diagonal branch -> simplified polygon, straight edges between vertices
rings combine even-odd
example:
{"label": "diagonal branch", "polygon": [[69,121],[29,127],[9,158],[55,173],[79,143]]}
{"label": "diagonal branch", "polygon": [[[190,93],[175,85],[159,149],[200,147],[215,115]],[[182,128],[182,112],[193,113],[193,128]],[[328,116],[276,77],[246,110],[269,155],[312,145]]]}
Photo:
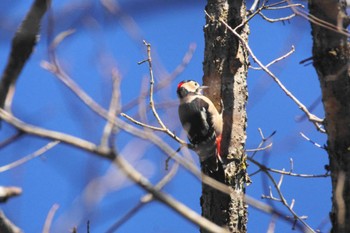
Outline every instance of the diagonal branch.
{"label": "diagonal branch", "polygon": [[197,214],[197,213],[180,202],[177,201],[172,197],[161,192],[156,188],[145,178],[132,166],[124,159],[120,156],[117,156],[114,162],[127,176],[141,187],[154,196],[158,200],[166,204],[181,215],[186,217],[189,220],[202,228],[207,230],[209,232],[218,232],[218,233],[222,232],[229,233],[226,229],[220,227],[203,217]]}
{"label": "diagonal branch", "polygon": [[6,165],[0,167],[0,173],[4,172],[21,165],[32,159],[33,159],[41,155],[49,150],[58,144],[59,144],[60,141],[56,140],[48,143],[47,144],[36,151],[18,160]]}
{"label": "diagonal branch", "polygon": [[[154,200],[153,195],[149,194],[147,194],[142,197],[141,198],[139,203],[130,210],[120,219],[116,222],[108,229],[106,233],[111,233],[116,232],[116,231],[119,227],[133,216],[139,210],[146,204]],[[155,185],[155,188],[160,189],[161,189],[174,177],[178,170],[179,164],[175,163],[172,167],[170,171]]]}
{"label": "diagonal branch", "polygon": [[[54,140],[60,141],[66,144],[68,144],[74,146],[78,148],[83,149],[92,153],[100,153],[101,150],[94,144],[90,142],[77,137],[55,131],[53,131],[27,124],[23,122],[4,110],[0,108],[0,118],[12,125],[18,129],[26,133],[38,136],[38,137],[47,138]],[[108,155],[107,150],[106,153],[102,153],[109,159]]]}
{"label": "diagonal branch", "polygon": [[[40,22],[47,9],[50,2],[49,0],[35,0],[25,18],[17,30],[15,35],[12,41],[11,51],[4,71],[1,77],[0,90],[0,108],[3,108],[5,106],[5,102],[11,88],[14,87],[15,83],[25,64],[32,52],[35,45],[36,45],[40,28]],[[6,108],[10,109],[10,106],[6,106]]]}
{"label": "diagonal branch", "polygon": [[[247,50],[251,56],[255,63],[256,62],[262,69],[262,70],[266,72],[275,82],[289,98],[293,100],[301,110],[305,113],[309,120],[309,121],[313,123],[317,129],[321,132],[325,132],[325,131],[321,125],[323,124],[323,120],[314,115],[314,114],[310,113],[306,106],[299,101],[283,84],[277,77],[275,74],[274,74],[264,65],[262,63],[255,55],[250,47],[245,41],[239,34],[236,30],[238,27],[239,29],[242,25],[237,26],[237,28],[233,29],[223,20],[222,19],[218,19],[219,21],[225,25],[227,29],[231,31],[240,41]],[[206,12],[205,12],[210,19],[214,20],[216,20]]]}

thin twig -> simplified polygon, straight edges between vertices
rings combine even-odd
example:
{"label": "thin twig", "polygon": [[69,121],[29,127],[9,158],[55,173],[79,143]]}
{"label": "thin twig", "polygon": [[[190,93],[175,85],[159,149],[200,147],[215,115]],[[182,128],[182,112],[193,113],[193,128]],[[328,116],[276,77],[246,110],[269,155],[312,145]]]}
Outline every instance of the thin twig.
{"label": "thin twig", "polygon": [[[275,135],[276,131],[274,131],[267,137],[264,136],[262,131],[261,128],[258,128],[259,134],[260,132],[261,139],[262,139],[260,143],[253,153],[250,157],[253,159],[257,152],[261,151],[260,149],[264,148],[262,147],[265,143],[267,141]],[[272,142],[271,145],[272,147]]]}
{"label": "thin twig", "polygon": [[260,0],[254,0],[254,1],[249,10],[250,13],[256,12],[255,11],[259,4]]}
{"label": "thin twig", "polygon": [[[152,201],[153,200],[153,196],[151,194],[147,194],[140,198],[140,202],[131,209],[121,218],[110,227],[106,232],[107,233],[111,233],[116,232],[117,229],[123,224],[127,221],[142,208],[146,204]],[[160,189],[161,189],[173,178],[176,173],[178,169],[178,163],[175,163],[170,170],[155,186],[155,188]]]}
{"label": "thin twig", "polygon": [[[265,6],[266,8],[270,7],[274,7],[285,3],[288,1],[286,0],[281,0],[281,1],[269,4],[270,5]],[[265,1],[265,5],[267,2],[269,1]]]}
{"label": "thin twig", "polygon": [[[173,72],[162,79],[158,82],[157,83],[154,88],[154,93],[162,89],[167,86],[184,71],[187,66],[190,62],[192,58],[196,48],[196,44],[190,44],[188,50],[185,54],[180,64],[175,68]],[[140,98],[145,98],[149,96],[149,90],[141,92],[139,98],[135,99],[126,104],[122,107],[122,111],[126,111],[130,109],[137,104],[138,104]]]}
{"label": "thin twig", "polygon": [[[292,173],[293,169],[293,163],[291,159],[291,168],[289,172],[286,172],[284,169],[280,170],[269,168],[253,159],[252,157],[247,157],[247,159],[258,167],[259,169],[256,173],[261,171],[265,173],[271,181],[273,184],[278,194],[279,198],[274,197],[273,194],[271,187],[268,189],[270,189],[270,193],[267,197],[267,195],[262,195],[262,198],[265,198],[280,202],[284,205],[293,216],[293,228],[298,225],[298,221],[302,224],[311,232],[316,232],[303,220],[305,220],[305,216],[301,216],[297,215],[293,209],[295,201],[294,199],[293,199],[291,204],[289,205],[283,194],[281,190],[282,183],[283,181],[284,175],[294,176],[306,178],[327,177],[328,175],[329,174],[319,175],[309,175]],[[264,135],[261,129],[259,127],[259,132],[261,136],[262,140],[259,145],[258,148],[260,148],[264,143],[267,139]],[[269,173],[272,172],[280,174],[280,179],[277,183],[274,177]],[[274,135],[275,132],[268,137],[269,138]]]}
{"label": "thin twig", "polygon": [[267,233],[275,233],[275,229],[277,216],[273,215],[268,226],[268,230]]}
{"label": "thin twig", "polygon": [[271,23],[279,22],[282,21],[282,22],[287,21],[291,19],[297,15],[294,13],[288,16],[273,19],[266,16],[262,13],[265,10],[278,10],[290,8],[295,7],[299,7],[303,8],[305,7],[301,4],[288,4],[283,6],[279,6],[285,3],[287,3],[287,1],[285,0],[267,5],[265,4],[269,1],[265,0],[264,0],[261,5],[258,9],[256,9],[259,4],[260,0],[255,0],[248,12],[250,13],[249,17],[248,18],[243,24],[247,23],[251,18],[257,14],[258,14],[265,20]]}
{"label": "thin twig", "polygon": [[[272,144],[271,142],[268,146],[262,147],[266,141],[268,141],[275,133],[275,131],[267,137],[265,137],[261,129],[259,127],[259,132],[261,137],[261,141],[256,149],[251,150],[253,152],[254,152],[252,156],[249,156],[246,158],[260,168],[255,172],[249,175],[252,176],[261,171],[269,171],[274,173],[296,177],[307,178],[323,178],[331,176],[327,173],[323,174],[316,174],[318,175],[310,174],[305,174],[293,173],[294,168],[293,164],[293,160],[291,157],[290,161],[291,165],[290,171],[285,171],[284,169],[280,170],[267,167],[264,165],[253,159],[254,156],[257,152],[268,149]],[[248,152],[249,150],[245,150]]]}
{"label": "thin twig", "polygon": [[61,141],[57,141],[50,142],[36,151],[18,160],[6,165],[0,167],[0,173],[4,172],[19,166],[41,155],[49,150],[55,146]]}
{"label": "thin twig", "polygon": [[50,209],[46,218],[43,229],[42,233],[48,233],[50,232],[50,228],[55,214],[59,207],[59,205],[58,204],[54,204]]}
{"label": "thin twig", "polygon": [[[274,178],[270,173],[271,169],[266,167],[266,166],[261,164],[254,160],[248,157],[248,160],[258,166],[262,172],[263,171],[265,173],[273,184],[278,194],[279,198],[274,198],[271,191],[269,196],[263,195],[264,198],[268,198],[276,201],[280,201],[288,210],[293,216],[294,219],[298,219],[309,231],[314,233],[315,231],[306,223],[302,217],[302,216],[297,215],[296,213],[291,207],[288,203],[283,194],[280,188],[281,186],[284,173],[283,169],[281,174],[282,174],[281,178],[279,182],[276,182]],[[285,175],[289,175],[292,173],[289,173]],[[299,176],[301,177],[302,176],[298,175]],[[305,178],[307,177],[306,175]]]}
{"label": "thin twig", "polygon": [[261,12],[259,12],[259,15],[265,20],[271,23],[274,23],[282,21],[287,21],[291,19],[297,15],[295,14],[294,13],[288,16],[284,17],[282,17],[274,19],[270,18],[266,16]]}
{"label": "thin twig", "polygon": [[268,144],[267,146],[263,147],[258,147],[255,149],[246,149],[246,152],[257,152],[266,150],[272,147],[273,143]]}
{"label": "thin twig", "polygon": [[[2,109],[0,109],[0,118],[17,128],[17,129],[29,134],[53,140],[58,140],[64,143],[86,151],[103,158],[111,159],[115,159],[115,154],[110,151],[103,150],[94,144],[85,140],[61,133],[29,125],[24,123]],[[210,186],[224,193],[231,194],[232,195],[230,188],[210,177],[201,173],[196,166],[177,154],[172,148],[161,139],[154,134],[150,134],[133,127],[128,124],[124,124],[124,130],[136,136],[150,141],[156,145],[166,154],[171,157],[177,162],[183,166],[205,184]],[[263,212],[277,215],[286,221],[290,222],[290,219],[286,218],[282,212],[266,204],[256,200],[245,194],[245,200],[247,204]],[[142,183],[143,179],[138,180]],[[142,184],[137,183],[138,185]]]}
{"label": "thin twig", "polygon": [[[290,51],[278,58],[277,58],[266,65],[267,68],[272,65],[282,60],[287,58],[288,57],[293,53],[295,52],[295,48],[292,44],[292,47]],[[262,70],[262,68],[260,67],[253,67],[251,66],[249,67],[255,70]]]}
{"label": "thin twig", "polygon": [[4,140],[5,141],[0,142],[0,149],[3,148],[8,145],[15,141],[22,136],[23,136],[23,132],[19,131],[18,131],[13,135],[11,136]]}
{"label": "thin twig", "polygon": [[[265,172],[265,173],[273,184],[280,198],[281,203],[286,207],[293,216],[293,219],[297,220],[303,224],[310,232],[315,233],[317,232],[311,228],[304,220],[305,220],[305,216],[299,216],[291,207],[288,203],[283,194],[280,188],[280,184],[276,183],[275,179],[272,176],[269,172]],[[296,224],[296,223],[297,222],[293,223]],[[294,224],[293,228],[295,226]]]}
{"label": "thin twig", "polygon": [[[202,178],[202,182],[225,193],[232,195],[230,188],[223,184],[201,173],[196,166],[190,163],[185,159],[180,156],[167,144],[160,138],[157,135],[141,130],[126,123],[115,117],[115,125],[127,132],[140,138],[148,140],[158,146],[164,153],[172,158],[187,169],[199,179]],[[34,135],[53,139],[58,137],[62,138],[62,142],[72,145],[76,147],[90,152],[105,158],[111,159],[115,158],[116,154],[113,150],[104,150],[90,142],[67,135],[53,131],[42,129],[38,127],[34,127],[35,130],[17,119],[17,121],[13,121],[14,117],[0,109],[0,117],[7,119],[10,124],[23,131]],[[108,115],[108,112],[97,103],[88,95],[66,74],[61,70],[56,59],[52,64],[48,63],[44,64],[44,67],[48,68],[64,83],[92,110],[105,119],[112,120]],[[180,204],[174,206],[174,202],[168,200],[168,196],[154,189],[147,180],[146,180],[140,174],[133,177],[134,181],[140,186],[151,192],[156,198],[169,205],[179,212],[183,210]],[[256,208],[269,213],[276,214],[285,220],[290,221],[279,211],[272,208],[272,207],[246,196],[245,199],[247,204],[254,206]],[[124,170],[129,176],[133,169],[129,163],[129,165],[132,169],[125,168]],[[72,143],[68,140],[67,136],[71,137]],[[121,157],[117,155],[116,162]],[[186,215],[192,222],[192,216],[189,217]],[[80,140],[81,144],[76,144]]]}
{"label": "thin twig", "polygon": [[[112,83],[113,81],[112,95],[109,108],[108,114],[110,119],[115,119],[115,117],[121,109],[120,98],[120,79],[118,71],[114,68],[112,71]],[[114,132],[115,131],[116,131],[115,123],[116,122],[107,120],[104,129],[101,141],[101,147],[110,147],[114,145],[114,144],[111,139],[113,138]]]}
{"label": "thin twig", "polygon": [[[300,109],[307,115],[310,122],[312,122],[319,131],[325,133],[325,130],[320,126],[323,124],[323,120],[319,118],[313,114],[309,112],[305,105],[300,102],[282,83],[266,66],[262,64],[262,62],[258,59],[257,58],[250,47],[240,35],[236,31],[237,28],[240,28],[242,25],[237,26],[236,29],[233,29],[222,19],[218,19],[219,21],[225,25],[227,29],[228,29],[241,41],[242,45],[246,48],[248,52],[251,56],[254,61],[255,62],[270,76],[286,95],[295,102]],[[210,17],[212,20],[216,20],[211,16],[205,11],[205,12],[209,18]]]}
{"label": "thin twig", "polygon": [[[159,116],[159,115],[156,109],[155,108],[153,94],[154,96],[154,78],[152,65],[151,48],[151,44],[146,42],[147,41],[143,41],[143,42],[147,49],[147,58],[145,61],[148,63],[150,80],[150,92],[149,90],[150,95],[150,99],[149,103],[153,114],[156,119],[161,127],[161,128],[165,129],[166,127],[165,125]],[[140,61],[139,64],[141,64]]]}
{"label": "thin twig", "polygon": [[[58,60],[55,55],[54,50],[58,45],[64,38],[72,33],[72,30],[60,33],[54,41],[55,41],[51,47],[51,56],[52,63],[46,62],[48,61],[43,61],[41,64],[43,68],[51,72],[63,82],[68,88],[72,90],[74,94],[78,97],[88,106],[95,112],[99,115],[111,122],[115,121],[115,124],[117,127],[128,131],[127,128],[131,129],[129,126],[117,118],[115,119],[111,118],[106,110],[102,107],[96,102],[85,92],[80,88],[78,84],[67,75],[62,69],[59,64]],[[165,132],[172,138],[181,143],[185,143],[181,139],[176,136],[173,132],[166,128],[165,127]]]}
{"label": "thin twig", "polygon": [[141,187],[154,196],[158,200],[162,202],[177,212],[182,216],[199,226],[203,229],[210,232],[224,232],[229,233],[225,228],[220,227],[203,217],[198,214],[197,213],[180,202],[177,201],[170,196],[163,193],[158,190],[158,189],[151,185],[151,183],[136,170],[124,159],[120,156],[117,156],[115,160],[114,159],[114,164],[118,166],[127,176]]}
{"label": "thin twig", "polygon": [[188,144],[179,138],[171,131],[167,128],[161,119],[155,107],[154,98],[154,82],[155,84],[154,78],[152,64],[151,48],[151,44],[144,41],[144,45],[146,46],[147,50],[147,59],[146,59],[142,61],[138,62],[138,64],[142,64],[146,62],[148,63],[149,72],[150,80],[150,86],[149,93],[150,99],[149,103],[153,114],[157,121],[160,126],[161,127],[157,127],[146,124],[138,121],[129,116],[124,113],[120,114],[125,117],[129,120],[136,124],[152,130],[161,131],[167,134],[183,145]]}
{"label": "thin twig", "polygon": [[301,4],[297,3],[293,4],[289,4],[284,6],[273,6],[273,4],[271,4],[267,6],[266,6],[265,10],[280,10],[294,7],[305,8],[305,6]]}
{"label": "thin twig", "polygon": [[301,132],[300,131],[300,135],[305,139],[315,146],[322,149],[326,150],[327,149],[323,146],[322,146],[319,144],[315,142],[309,138],[304,134]]}
{"label": "thin twig", "polygon": [[[327,29],[343,35],[350,37],[350,35],[349,31],[345,28],[343,28],[318,18],[301,9],[297,8],[299,7],[292,6],[291,8],[295,14],[304,18],[314,24],[318,25]],[[290,1],[291,0],[287,0],[289,4],[291,4]]]}
{"label": "thin twig", "polygon": [[[62,142],[66,144],[72,145],[90,152],[95,153],[101,155],[101,149],[94,144],[90,142],[74,136],[59,132],[45,129],[35,126],[27,124],[18,119],[9,113],[0,108],[0,118],[12,125],[18,129],[26,133],[40,137]],[[108,151],[104,151],[103,155],[108,155]]]}
{"label": "thin twig", "polygon": [[164,132],[164,129],[159,127],[149,125],[136,120],[128,115],[124,113],[119,114],[123,117],[124,117],[135,124],[141,126],[145,128],[151,129],[151,130]]}

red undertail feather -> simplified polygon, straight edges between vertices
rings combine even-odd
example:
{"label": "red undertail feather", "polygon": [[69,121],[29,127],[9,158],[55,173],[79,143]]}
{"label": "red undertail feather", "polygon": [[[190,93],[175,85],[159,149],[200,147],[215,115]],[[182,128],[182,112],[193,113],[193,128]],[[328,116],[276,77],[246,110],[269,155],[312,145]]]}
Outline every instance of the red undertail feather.
{"label": "red undertail feather", "polygon": [[221,143],[222,135],[220,135],[216,137],[216,141],[217,153],[218,158],[221,159],[220,152],[221,154]]}

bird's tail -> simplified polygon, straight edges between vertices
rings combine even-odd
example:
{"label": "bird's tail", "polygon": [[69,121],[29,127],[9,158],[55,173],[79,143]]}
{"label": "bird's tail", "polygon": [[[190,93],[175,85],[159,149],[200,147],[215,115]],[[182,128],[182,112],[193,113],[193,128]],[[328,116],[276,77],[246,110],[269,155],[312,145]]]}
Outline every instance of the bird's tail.
{"label": "bird's tail", "polygon": [[208,140],[202,142],[195,145],[194,149],[198,156],[199,156],[201,163],[203,169],[207,169],[212,173],[217,172],[219,169],[221,165],[221,168],[223,164],[220,155],[221,136],[217,138],[214,134],[212,138],[211,136]]}

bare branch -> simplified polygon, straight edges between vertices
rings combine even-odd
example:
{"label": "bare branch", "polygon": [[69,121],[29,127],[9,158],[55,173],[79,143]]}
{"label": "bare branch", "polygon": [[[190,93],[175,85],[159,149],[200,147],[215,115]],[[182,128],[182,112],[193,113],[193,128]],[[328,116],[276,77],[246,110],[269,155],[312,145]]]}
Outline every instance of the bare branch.
{"label": "bare branch", "polygon": [[265,143],[267,141],[275,135],[276,131],[272,132],[269,136],[265,138],[265,136],[264,136],[262,131],[261,128],[258,128],[258,130],[262,139],[260,143],[257,148],[252,150],[253,154],[249,157],[252,158],[253,160],[253,158],[256,154],[258,152],[262,150],[268,149],[270,146],[271,145],[272,147],[272,143],[269,143],[271,144],[265,147],[262,147]]}
{"label": "bare branch", "polygon": [[149,125],[136,120],[128,115],[124,113],[119,114],[123,117],[124,117],[135,124],[141,126],[145,128],[151,129],[151,130],[164,132],[164,129],[159,127]]}
{"label": "bare branch", "polygon": [[[181,62],[175,69],[171,74],[161,80],[156,84],[154,88],[154,92],[156,92],[167,86],[177,77],[182,73],[192,59],[196,46],[195,44],[190,44],[188,50],[184,56]],[[140,98],[138,98],[131,101],[123,106],[123,111],[126,111],[134,106],[138,103],[139,99]],[[148,90],[141,93],[139,97],[145,98],[150,95]]]}
{"label": "bare branch", "polygon": [[[26,124],[16,118],[2,109],[0,109],[0,118],[1,118],[18,129],[29,134],[53,140],[57,140],[94,154],[103,158],[114,159],[115,154],[110,151],[103,150],[92,143],[85,140],[61,133],[44,129]],[[186,168],[200,180],[204,183],[224,193],[233,195],[229,187],[217,181],[212,178],[201,173],[196,166],[185,159],[177,155],[175,151],[171,148],[158,137],[156,135],[148,133],[132,127],[133,126],[124,123],[124,130],[136,136],[150,141],[159,147],[164,152],[171,157],[177,162]],[[283,220],[290,221],[283,213],[273,208],[246,195],[245,198],[246,203],[264,212],[279,215]]]}
{"label": "bare branch", "polygon": [[[284,175],[282,174],[280,177],[280,179],[277,184],[277,186],[280,190],[282,185]],[[285,169],[281,170],[284,171],[284,170]]]}
{"label": "bare branch", "polygon": [[255,149],[246,149],[246,152],[254,152],[263,151],[268,149],[272,147],[273,143],[268,144],[267,146],[263,147],[259,147]]}
{"label": "bare branch", "polygon": [[11,136],[4,140],[5,141],[0,142],[0,149],[12,143],[13,142],[14,142],[23,135],[23,132],[19,131],[18,131],[13,135]]}
{"label": "bare branch", "polygon": [[323,146],[322,146],[319,144],[315,142],[309,138],[304,134],[301,132],[300,131],[300,135],[305,139],[311,143],[315,146],[317,147],[325,150],[326,148]]}
{"label": "bare branch", "polygon": [[[247,50],[251,56],[254,61],[255,62],[269,75],[282,90],[288,97],[294,101],[297,105],[307,116],[310,122],[312,122],[316,127],[319,131],[325,133],[325,131],[321,126],[322,123],[323,125],[323,120],[311,113],[309,111],[304,104],[303,104],[293,95],[271,71],[264,65],[262,63],[255,55],[250,47],[240,35],[236,31],[237,28],[240,28],[242,25],[237,26],[236,29],[233,29],[223,20],[221,19],[217,19],[226,26],[226,28],[230,30],[241,42]],[[210,19],[214,20],[216,20],[206,12],[205,12]]]}
{"label": "bare branch", "polygon": [[[120,79],[118,71],[116,69],[112,70],[112,76],[113,84],[112,95],[109,108],[108,114],[110,119],[115,119],[115,117],[121,109],[120,98]],[[114,121],[107,121],[105,126],[104,128],[103,135],[101,141],[101,147],[106,147],[106,149],[109,145],[111,148],[114,144],[111,139],[114,138],[111,136],[115,133],[112,132],[116,130]]]}
{"label": "bare branch", "polygon": [[291,19],[296,16],[296,14],[292,14],[288,16],[284,17],[282,17],[274,19],[270,18],[266,16],[261,12],[259,12],[259,15],[265,20],[271,23],[279,22],[282,21],[286,21]]}
{"label": "bare branch", "polygon": [[[21,121],[9,113],[5,111],[2,109],[0,109],[0,118],[12,125],[18,129],[26,133],[38,136],[39,137],[48,138],[48,139],[60,141],[66,144],[72,145],[79,148],[83,149],[92,153],[101,154],[101,150],[94,144],[90,142],[70,135],[54,131],[43,129],[39,127],[33,126],[25,123]],[[110,156],[107,152],[109,151],[104,151],[103,155],[109,158],[108,155]]]}
{"label": "bare branch", "polygon": [[[281,178],[279,182],[276,182],[275,178],[269,173],[270,169],[254,160],[248,157],[248,160],[258,166],[268,177],[273,184],[276,191],[277,191],[279,198],[277,198],[273,197],[271,189],[270,191],[270,196],[262,195],[262,197],[281,202],[288,210],[293,216],[293,219],[300,221],[309,231],[315,233],[315,232],[304,220],[304,218],[296,214],[296,213],[291,207],[288,203],[283,194],[280,188],[282,183],[284,170],[282,170],[282,174]],[[296,223],[296,221],[293,226],[294,227]]]}
{"label": "bare branch", "polygon": [[[133,215],[137,213],[137,211],[141,209],[144,205],[152,201],[153,199],[153,195],[151,194],[147,194],[142,197],[141,198],[139,203],[130,210],[121,218],[110,227],[106,232],[107,233],[111,233],[116,232],[117,229],[124,223],[130,219]],[[156,189],[161,189],[173,178],[176,173],[178,169],[178,163],[175,163],[172,167],[171,169],[155,186]]]}
{"label": "bare branch", "polygon": [[41,155],[49,150],[58,144],[61,141],[56,140],[47,144],[36,151],[18,160],[6,165],[0,167],[0,173],[7,171],[23,164]]}
{"label": "bare branch", "polygon": [[260,0],[254,0],[254,1],[249,10],[250,13],[253,13],[255,11],[259,4]]}
{"label": "bare branch", "polygon": [[[282,60],[287,58],[288,57],[293,53],[295,52],[295,48],[296,47],[292,46],[291,50],[285,54],[278,58],[272,61],[265,66],[268,67]],[[255,70],[262,70],[262,68],[260,67],[253,67],[251,66],[249,67]]]}
{"label": "bare branch", "polygon": [[[337,33],[350,37],[350,33],[349,32],[346,28],[340,27],[338,26],[318,18],[299,8],[295,6],[292,6],[291,8],[295,14],[304,18],[312,23],[320,26]],[[291,6],[290,0],[287,0]]]}
{"label": "bare branch", "polygon": [[272,217],[269,224],[268,228],[267,233],[273,233],[275,232],[276,220],[276,216],[272,216]]}
{"label": "bare branch", "polygon": [[[157,120],[159,124],[163,129],[166,128],[166,127],[163,122],[159,116],[159,115],[155,108],[153,96],[154,94],[154,78],[152,66],[151,48],[151,44],[146,42],[147,41],[143,41],[143,42],[147,48],[147,57],[148,57],[145,61],[149,62],[148,63],[150,80],[150,92],[149,90],[150,96],[150,101],[149,103],[152,110],[152,112],[154,116]],[[141,64],[140,62],[139,64]]]}
{"label": "bare branch", "polygon": [[49,0],[35,0],[26,16],[17,30],[15,35],[12,41],[11,50],[5,69],[1,77],[0,88],[0,108],[3,108],[11,86],[14,86],[18,77],[31,54],[35,45],[36,45],[40,28],[40,23],[41,19],[45,13],[49,4]]}
{"label": "bare branch", "polygon": [[[165,153],[187,169],[199,179],[202,179],[202,182],[223,192],[232,195],[232,193],[227,186],[201,173],[196,166],[190,163],[185,159],[177,155],[176,152],[165,143],[156,135],[136,128],[124,122],[117,118],[113,119],[109,116],[107,111],[97,103],[76,84],[68,75],[63,72],[58,63],[57,59],[53,56],[53,63],[43,62],[42,66],[53,73],[87,105],[92,110],[102,117],[112,122],[118,127],[131,134],[143,139],[148,140],[158,146]],[[35,127],[26,124],[13,117],[11,114],[5,112],[4,110],[0,109],[0,117],[4,119],[17,128],[27,133],[41,137],[49,138],[61,141],[68,144],[108,159],[113,159],[115,155],[114,151],[105,150],[97,146],[90,142],[64,134]],[[285,215],[269,206],[246,196],[245,198],[247,203],[260,210],[280,216],[285,220],[290,221],[290,220],[284,217]],[[180,206],[176,206],[175,210],[179,211]],[[158,200],[160,198],[151,192]],[[143,186],[143,185],[144,184],[137,184]]]}
{"label": "bare branch", "polygon": [[50,209],[46,218],[42,233],[48,233],[50,232],[50,228],[55,214],[59,207],[59,205],[58,204],[54,204]]}
{"label": "bare branch", "polygon": [[293,158],[290,158],[290,172],[291,174],[294,169],[294,163]]}
{"label": "bare branch", "polygon": [[[290,4],[282,6],[275,6],[278,4],[271,4],[265,7],[265,10],[280,10],[294,7],[297,8],[297,7],[301,8],[305,8],[306,7],[302,4],[297,3],[293,4]],[[282,2],[286,2],[288,1],[284,1]]]}
{"label": "bare branch", "polygon": [[203,229],[205,229],[209,232],[228,232],[227,230],[216,225],[205,218],[197,214],[197,213],[180,202],[177,201],[171,197],[161,192],[156,188],[152,186],[150,182],[145,178],[137,171],[125,160],[121,156],[117,156],[114,162],[127,176],[137,184],[148,192],[152,194],[156,199],[162,202],[180,214],[180,215],[185,217],[192,222],[199,226]]}
{"label": "bare branch", "polygon": [[140,64],[147,62],[148,64],[149,69],[150,85],[149,93],[150,99],[149,103],[153,114],[157,121],[160,126],[161,127],[157,127],[146,124],[138,121],[127,115],[123,113],[121,115],[125,117],[129,120],[136,124],[152,130],[161,131],[167,134],[178,142],[183,145],[188,144],[179,138],[171,131],[167,128],[161,119],[155,107],[154,98],[153,99],[154,93],[154,78],[152,64],[151,48],[151,44],[150,44],[145,41],[144,42],[145,47],[146,45],[147,51],[147,59],[144,60],[140,62],[137,63]]}

